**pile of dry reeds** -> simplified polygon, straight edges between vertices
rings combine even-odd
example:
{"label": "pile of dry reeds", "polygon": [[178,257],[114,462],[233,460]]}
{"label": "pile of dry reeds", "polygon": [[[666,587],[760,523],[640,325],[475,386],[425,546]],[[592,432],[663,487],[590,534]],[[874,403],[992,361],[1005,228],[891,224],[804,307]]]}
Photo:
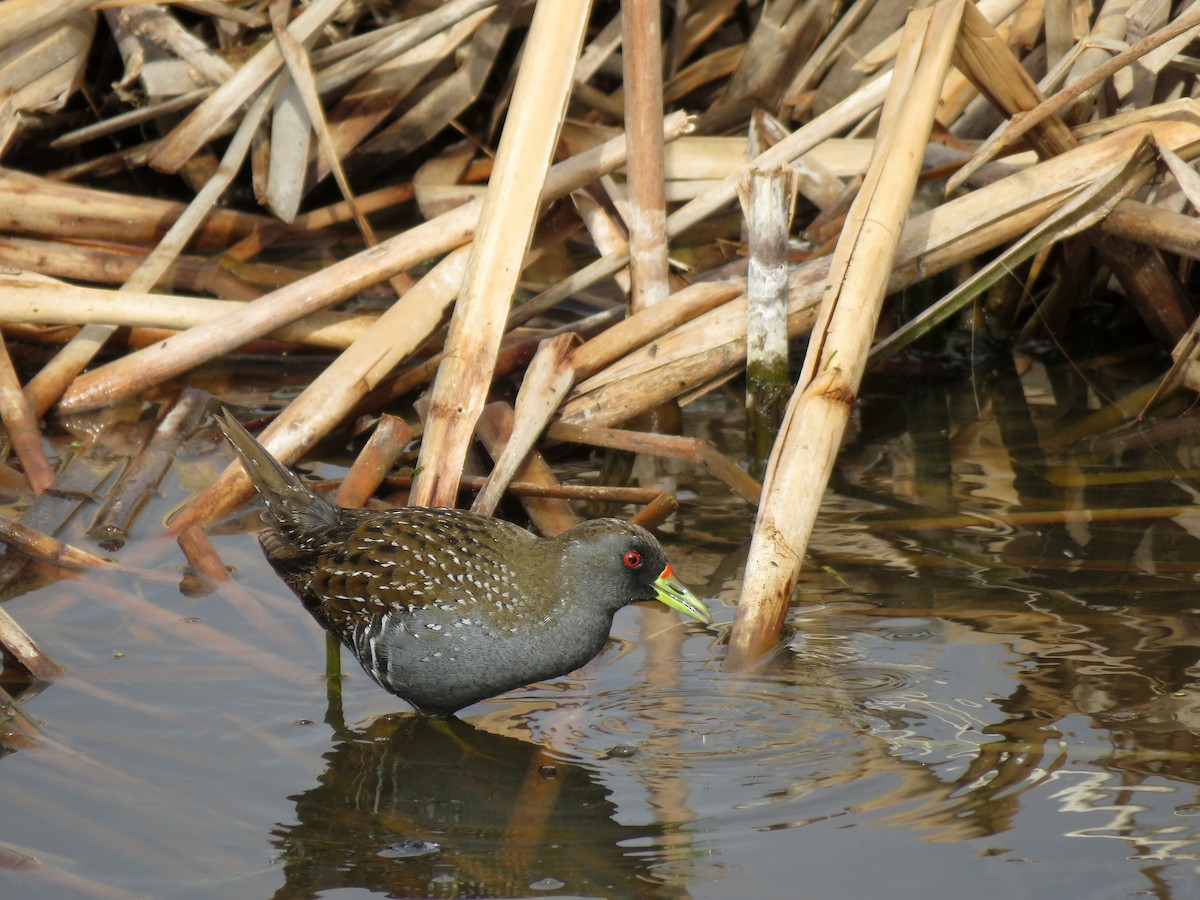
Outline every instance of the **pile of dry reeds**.
{"label": "pile of dry reeds", "polygon": [[[536,448],[542,438],[686,457],[757,502],[758,483],[706,443],[616,427],[664,403],[689,400],[749,366],[757,445],[771,447],[772,415],[791,394],[769,461],[729,659],[741,666],[775,642],[848,415],[867,366],[989,294],[1019,337],[1055,327],[1073,300],[1071,251],[1098,254],[1156,339],[1178,347],[1178,365],[1154,391],[1192,383],[1193,315],[1185,291],[1200,232],[1186,208],[1200,201],[1193,160],[1200,148],[1191,41],[1200,27],[1200,2],[993,0],[939,0],[909,9],[907,0],[674,0],[594,4],[578,0],[414,0],[389,4],[189,0],[168,7],[121,0],[12,0],[0,5],[0,141],[11,169],[0,171],[0,317],[7,342],[50,343],[75,326],[71,339],[24,383],[0,352],[0,413],[27,482],[39,494],[57,480],[39,442],[40,419],[140,396],[246,344],[326,348],[331,363],[261,434],[269,450],[289,464],[349,418],[426,388],[422,424],[383,417],[368,450],[377,474],[346,488],[344,502],[363,502],[417,428],[422,442],[410,503],[454,505],[469,445],[477,439],[496,461],[474,504],[488,512],[515,478],[537,528],[559,530],[576,516]],[[886,295],[964,263],[972,275],[915,319],[876,335]],[[242,470],[231,466],[172,526],[194,559],[202,525],[249,495]],[[267,265],[263,253],[307,240],[315,247],[351,229],[361,248],[312,271]],[[151,484],[205,404],[188,392],[164,416],[141,481]],[[542,314],[610,279],[628,301],[551,328]],[[576,260],[585,244],[595,260],[552,282],[534,283],[530,264],[558,253],[569,239]],[[813,332],[796,390],[779,391],[789,339]],[[396,297],[380,316],[337,308],[370,288]],[[15,528],[6,538],[81,565],[91,562]],[[489,403],[492,386],[518,375],[516,404]],[[162,195],[186,185],[187,204],[111,187],[134,182]],[[686,231],[693,266],[673,268],[667,253]],[[915,212],[913,195],[923,178],[939,189]],[[671,499],[656,497],[646,519],[669,512]]]}

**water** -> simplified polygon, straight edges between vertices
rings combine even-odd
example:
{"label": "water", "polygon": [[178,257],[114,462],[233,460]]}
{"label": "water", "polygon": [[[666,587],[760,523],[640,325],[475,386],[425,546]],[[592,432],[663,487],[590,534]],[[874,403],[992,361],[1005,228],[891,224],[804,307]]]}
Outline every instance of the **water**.
{"label": "water", "polygon": [[[205,595],[116,573],[48,580],[4,605],[69,673],[22,700],[40,736],[1,759],[0,897],[526,897],[1181,898],[1197,896],[1200,843],[1200,626],[1195,603],[1200,517],[1193,509],[1200,444],[1191,428],[1135,430],[1112,439],[1052,443],[1099,396],[1071,370],[1026,365],[959,379],[868,386],[810,549],[786,643],[759,674],[728,674],[720,668],[754,512],[709,477],[678,464],[640,462],[640,476],[674,488],[682,508],[662,532],[677,573],[713,607],[715,624],[707,630],[664,609],[628,608],[617,617],[612,647],[581,672],[476,705],[452,721],[416,721],[345,659],[339,708],[327,686],[324,637],[266,565],[252,536],[231,521],[213,539],[241,589]],[[179,548],[159,538],[161,520],[228,460],[214,440],[198,439],[178,461],[120,558],[183,576]],[[736,453],[741,428],[735,398],[718,392],[687,409],[686,430]],[[1138,375],[1108,370],[1105,387],[1119,392]],[[93,550],[81,521],[64,536]],[[564,471],[583,477],[596,464],[582,459]]]}

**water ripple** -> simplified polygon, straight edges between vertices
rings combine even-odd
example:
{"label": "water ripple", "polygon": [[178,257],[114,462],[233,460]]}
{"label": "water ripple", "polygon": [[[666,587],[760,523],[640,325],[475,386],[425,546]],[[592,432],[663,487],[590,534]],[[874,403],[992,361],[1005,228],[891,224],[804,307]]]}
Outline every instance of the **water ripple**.
{"label": "water ripple", "polygon": [[850,694],[856,696],[874,696],[879,694],[903,691],[916,685],[922,680],[917,672],[879,666],[857,665],[852,668],[828,673],[831,682]]}
{"label": "water ripple", "polygon": [[532,710],[522,716],[534,739],[570,759],[586,763],[603,760],[618,766],[627,760],[639,769],[652,761],[664,770],[730,764],[771,769],[784,764],[792,772],[808,767],[820,768],[843,752],[843,744],[854,737],[842,718],[830,714],[837,703],[828,689],[815,687],[785,676],[741,676],[709,671],[704,677],[690,676],[680,682],[687,687],[669,685],[648,689],[645,684],[593,693],[571,689],[558,696],[555,708]]}

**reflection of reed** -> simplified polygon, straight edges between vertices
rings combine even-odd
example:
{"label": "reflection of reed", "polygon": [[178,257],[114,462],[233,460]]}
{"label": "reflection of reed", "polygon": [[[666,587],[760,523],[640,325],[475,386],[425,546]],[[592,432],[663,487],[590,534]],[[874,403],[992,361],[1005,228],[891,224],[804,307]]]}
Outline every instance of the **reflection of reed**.
{"label": "reflection of reed", "polygon": [[[680,676],[680,662],[686,629],[678,626],[677,618],[664,608],[667,616],[660,615],[658,610],[647,608],[638,611],[644,659],[642,670],[647,688],[663,698],[656,711],[659,722],[658,740],[665,743],[668,751],[678,747],[677,736],[686,720],[683,714],[687,695],[679,690]],[[674,861],[686,855],[688,846],[696,836],[683,826],[696,817],[689,800],[690,790],[688,773],[675,768],[654,767],[648,770],[641,769],[649,803],[654,812],[654,820],[666,831],[661,840],[663,846],[671,848],[667,855]],[[682,881],[686,881],[686,866],[682,866],[683,876]]]}
{"label": "reflection of reed", "polygon": [[[1179,431],[1154,428],[1122,440],[1070,446],[1058,439],[1067,413],[1080,409],[1094,386],[1066,367],[1018,375],[1011,356],[1001,354],[977,370],[970,405],[942,385],[910,389],[906,404],[889,404],[886,419],[863,414],[876,430],[860,438],[859,454],[885,448],[889,469],[872,484],[875,473],[852,469],[843,492],[874,504],[874,510],[910,507],[914,515],[884,523],[876,512],[833,525],[846,540],[830,560],[862,589],[853,567],[880,555],[907,560],[924,573],[922,586],[897,598],[881,585],[868,617],[930,616],[962,631],[954,644],[1004,640],[1017,656],[1009,695],[989,701],[1003,716],[981,729],[993,740],[980,741],[968,766],[948,784],[921,787],[921,800],[885,816],[887,826],[928,828],[934,840],[956,840],[1010,829],[1028,796],[1044,798],[1050,781],[1065,811],[1117,809],[1130,825],[1138,819],[1138,791],[1173,791],[1154,779],[1200,785],[1200,693],[1197,689],[1200,631],[1194,621],[1196,560],[1200,558],[1193,490],[1181,487],[1194,470],[1188,441]],[[1092,798],[1061,784],[1067,762],[1077,763],[1081,751],[1087,756],[1087,779],[1114,782]],[[1062,741],[1084,723],[1100,737],[1068,754]],[[978,588],[969,591],[944,579],[956,570]],[[888,531],[896,532],[891,554],[866,543],[886,540]],[[895,808],[899,794],[873,800],[873,808]],[[1154,831],[1147,825],[1126,828],[1128,841]],[[852,540],[865,526],[870,532],[858,546]],[[914,532],[920,535],[919,549],[908,551]],[[1121,784],[1128,796],[1108,795]],[[1178,829],[1191,845],[1192,830]],[[863,578],[879,578],[876,565]]]}
{"label": "reflection of reed", "polygon": [[[311,897],[338,887],[357,887],[397,896],[424,896],[432,891],[448,896],[525,896],[533,883],[549,879],[562,882],[565,893],[593,896],[674,896],[669,889],[654,890],[647,881],[646,863],[620,849],[630,841],[661,840],[659,828],[618,826],[606,790],[583,768],[554,760],[537,745],[479,730],[459,719],[435,720],[387,716],[333,747],[319,785],[296,797],[296,823],[279,825],[275,833],[286,879],[276,898]],[[415,841],[437,842],[439,851],[406,859],[393,858],[389,848]]]}

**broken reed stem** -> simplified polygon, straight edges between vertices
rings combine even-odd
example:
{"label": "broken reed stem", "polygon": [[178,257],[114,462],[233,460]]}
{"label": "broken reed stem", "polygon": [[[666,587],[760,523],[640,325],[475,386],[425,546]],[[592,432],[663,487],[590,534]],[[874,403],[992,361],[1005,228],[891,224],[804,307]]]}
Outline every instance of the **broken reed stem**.
{"label": "broken reed stem", "polygon": [[[570,529],[582,521],[571,503],[556,496],[542,497],[527,495],[521,498],[522,505],[537,531],[547,537]],[[513,410],[504,401],[488,404],[479,418],[476,430],[478,438],[493,460],[499,460],[512,437],[514,424]],[[528,453],[515,474],[523,480],[555,488],[560,486],[557,478],[541,453],[534,449]]]}
{"label": "broken reed stem", "polygon": [[51,680],[65,670],[53,661],[4,608],[0,606],[0,645],[28,672],[35,677],[45,681]]}
{"label": "broken reed stem", "polygon": [[172,573],[134,567],[108,561],[21,523],[0,518],[0,542],[30,557],[35,561],[73,570],[95,569],[125,573],[151,582],[178,585],[178,576]]}
{"label": "broken reed stem", "polygon": [[909,12],[872,160],[835,251],[819,320],[809,344],[801,376],[770,460],[725,664],[731,670],[745,669],[761,660],[777,643],[810,535],[858,389],[905,218],[959,28],[964,0],[941,0],[931,8]]}
{"label": "broken reed stem", "polygon": [[122,474],[117,484],[109,493],[109,499],[102,508],[88,534],[99,541],[101,547],[108,551],[119,550],[124,544],[134,521],[174,461],[182,442],[196,430],[207,411],[210,397],[206,392],[188,388],[181,398],[162,419],[148,443]]}
{"label": "broken reed stem", "polygon": [[220,558],[207,533],[198,526],[193,526],[179,533],[177,543],[195,574],[211,584],[221,583],[233,584],[228,570]]}
{"label": "broken reed stem", "polygon": [[746,426],[752,473],[760,477],[789,397],[787,316],[788,300],[787,244],[796,192],[796,179],[791,168],[785,165],[770,170],[752,169],[739,191],[748,230],[749,257],[747,275]]}
{"label": "broken reed stem", "polygon": [[114,564],[94,555],[20,523],[0,517],[0,542],[29,556],[38,561],[71,569],[102,568],[115,568]]}
{"label": "broken reed stem", "polygon": [[678,502],[674,496],[664,492],[657,496],[631,519],[633,523],[649,530],[653,530],[677,511],[678,507]]}
{"label": "broken reed stem", "polygon": [[560,0],[552,4],[537,4],[526,40],[523,58],[479,218],[479,226],[450,325],[444,357],[430,394],[430,407],[410,504],[422,506],[452,506],[458,494],[457,483],[476,422],[484,406],[521,265],[532,238],[540,194],[546,179],[571,89],[574,66],[582,43],[590,6],[588,0]]}
{"label": "broken reed stem", "polygon": [[0,335],[0,417],[8,433],[8,438],[21,463],[26,478],[33,492],[38,496],[55,481],[55,474],[45,454],[37,424],[37,418],[32,411],[23,392],[4,339]]}
{"label": "broken reed stem", "polygon": [[629,247],[632,282],[630,309],[635,312],[665,300],[670,292],[667,253],[664,147],[660,124],[663,108],[661,14],[659,0],[624,0],[621,5],[624,77],[624,117],[629,151],[626,171],[629,196]]}
{"label": "broken reed stem", "polygon": [[383,414],[380,418],[366,443],[340,485],[334,499],[335,503],[343,507],[362,507],[371,497],[400,457],[413,436],[413,430],[403,419],[389,414]]}

